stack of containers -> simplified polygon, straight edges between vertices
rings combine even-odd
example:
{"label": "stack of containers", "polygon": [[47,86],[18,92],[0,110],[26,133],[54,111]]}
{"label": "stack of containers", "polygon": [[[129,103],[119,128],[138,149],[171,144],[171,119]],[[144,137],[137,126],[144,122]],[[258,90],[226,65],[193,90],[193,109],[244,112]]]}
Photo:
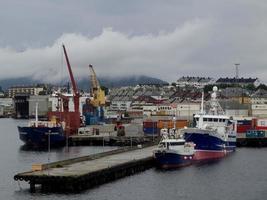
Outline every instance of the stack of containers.
{"label": "stack of containers", "polygon": [[256,121],[255,125],[256,125],[255,129],[258,130],[267,130],[267,118],[258,118],[260,119],[256,119]]}
{"label": "stack of containers", "polygon": [[252,120],[248,120],[244,119],[246,120],[237,120],[237,134],[243,134],[247,132],[249,130],[253,129],[252,125],[252,123],[253,125]]}
{"label": "stack of containers", "polygon": [[246,133],[246,137],[249,138],[264,138],[265,136],[265,131],[261,130],[248,130]]}
{"label": "stack of containers", "polygon": [[[159,130],[163,128],[165,128],[169,129],[174,128],[174,121],[172,120],[159,120],[158,122],[158,126],[157,126]],[[177,120],[176,119],[175,124],[176,129],[178,129],[182,128],[187,127],[189,123],[188,122],[187,120]]]}
{"label": "stack of containers", "polygon": [[143,131],[145,135],[156,135],[158,134],[157,127],[157,122],[155,121],[144,121],[143,124]]}

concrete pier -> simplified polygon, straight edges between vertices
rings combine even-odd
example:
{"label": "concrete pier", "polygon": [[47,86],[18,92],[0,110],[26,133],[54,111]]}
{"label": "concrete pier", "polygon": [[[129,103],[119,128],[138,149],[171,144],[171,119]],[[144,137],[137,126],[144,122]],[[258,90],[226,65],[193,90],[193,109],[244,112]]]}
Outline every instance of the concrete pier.
{"label": "concrete pier", "polygon": [[83,190],[121,178],[130,175],[143,171],[154,166],[154,161],[152,155],[152,150],[157,146],[152,146],[148,147],[131,149],[133,148],[124,148],[103,153],[61,161],[42,165],[38,171],[31,171],[17,174],[13,178],[18,181],[25,181],[29,183],[31,192],[35,192],[38,185],[40,186],[42,192],[79,192]]}
{"label": "concrete pier", "polygon": [[86,145],[95,146],[93,145],[100,146],[104,145],[113,146],[135,146],[139,144],[145,144],[153,142],[154,139],[154,142],[157,138],[148,137],[140,136],[124,136],[118,137],[118,136],[98,135],[94,135],[90,136],[84,135],[73,135],[68,138],[69,140],[69,145],[74,146],[84,146],[82,145],[88,146]]}
{"label": "concrete pier", "polygon": [[237,142],[236,143],[237,147],[267,147],[267,138],[265,137],[263,138],[237,138]]}

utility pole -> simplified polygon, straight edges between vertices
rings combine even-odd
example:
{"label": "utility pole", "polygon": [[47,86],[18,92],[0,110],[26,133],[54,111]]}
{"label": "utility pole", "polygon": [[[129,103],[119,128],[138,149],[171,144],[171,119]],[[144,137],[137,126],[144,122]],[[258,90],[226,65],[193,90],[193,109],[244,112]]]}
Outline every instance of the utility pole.
{"label": "utility pole", "polygon": [[239,76],[239,71],[238,66],[239,68],[240,63],[235,63],[235,69],[236,75],[235,73],[236,82],[238,80]]}
{"label": "utility pole", "polygon": [[[240,63],[235,63],[235,67],[236,73],[235,77],[236,87],[235,85],[236,89],[236,95],[237,93],[238,82],[239,76],[239,71],[238,66],[239,68]],[[235,113],[236,116],[239,115],[239,105],[240,101],[239,98],[239,94],[238,96],[238,100],[237,113]]]}

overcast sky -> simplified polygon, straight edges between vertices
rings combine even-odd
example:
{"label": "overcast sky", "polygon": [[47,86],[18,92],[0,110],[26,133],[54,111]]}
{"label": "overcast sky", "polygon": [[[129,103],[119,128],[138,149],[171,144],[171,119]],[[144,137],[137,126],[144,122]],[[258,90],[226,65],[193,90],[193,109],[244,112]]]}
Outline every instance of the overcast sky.
{"label": "overcast sky", "polygon": [[235,63],[240,63],[239,76],[246,77],[257,77],[263,82],[267,84],[267,0],[147,0],[136,0],[132,1],[122,0],[7,0],[0,0],[0,64],[1,70],[0,79],[31,76],[38,80],[51,81],[67,78],[65,62],[62,58],[62,42],[66,46],[74,74],[76,78],[84,77],[89,75],[88,63],[93,65],[98,76],[121,76],[133,74],[140,75],[148,75],[172,82],[185,75],[195,76],[228,77],[235,76]]}

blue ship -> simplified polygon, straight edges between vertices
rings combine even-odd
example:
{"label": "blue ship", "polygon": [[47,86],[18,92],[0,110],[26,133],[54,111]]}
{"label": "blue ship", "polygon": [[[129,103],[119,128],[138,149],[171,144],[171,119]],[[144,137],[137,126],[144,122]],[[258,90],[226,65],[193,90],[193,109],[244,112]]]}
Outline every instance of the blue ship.
{"label": "blue ship", "polygon": [[30,126],[22,127],[18,126],[19,136],[20,140],[22,140],[25,144],[29,146],[40,147],[44,147],[49,145],[49,144],[54,147],[62,146],[65,144],[66,138],[62,126],[53,126],[55,127],[42,126],[38,125],[40,126]]}
{"label": "blue ship", "polygon": [[217,97],[216,93],[218,89],[215,85],[211,96],[209,113],[205,115],[203,106],[204,102],[202,94],[201,110],[200,114],[195,115],[194,118],[196,125],[194,128],[185,128],[180,130],[184,137],[187,142],[192,142],[196,145],[195,150],[194,160],[201,160],[216,159],[221,158],[235,151],[236,145],[236,123],[227,116],[225,114],[221,107],[216,98]]}
{"label": "blue ship", "polygon": [[155,159],[157,166],[161,168],[166,169],[175,168],[189,165],[193,163],[194,153],[194,144],[192,143],[187,143],[184,139],[180,138],[176,138],[175,135],[168,136],[170,135],[164,135],[159,143],[158,148],[153,151],[153,155]]}
{"label": "blue ship", "polygon": [[29,146],[40,147],[47,147],[48,145],[53,147],[57,147],[62,146],[65,144],[66,138],[63,127],[64,123],[58,123],[54,117],[51,121],[39,121],[38,118],[38,103],[36,103],[35,112],[35,121],[30,121],[28,126],[23,126],[25,127],[18,126],[19,136],[20,140],[22,140],[25,144]]}

